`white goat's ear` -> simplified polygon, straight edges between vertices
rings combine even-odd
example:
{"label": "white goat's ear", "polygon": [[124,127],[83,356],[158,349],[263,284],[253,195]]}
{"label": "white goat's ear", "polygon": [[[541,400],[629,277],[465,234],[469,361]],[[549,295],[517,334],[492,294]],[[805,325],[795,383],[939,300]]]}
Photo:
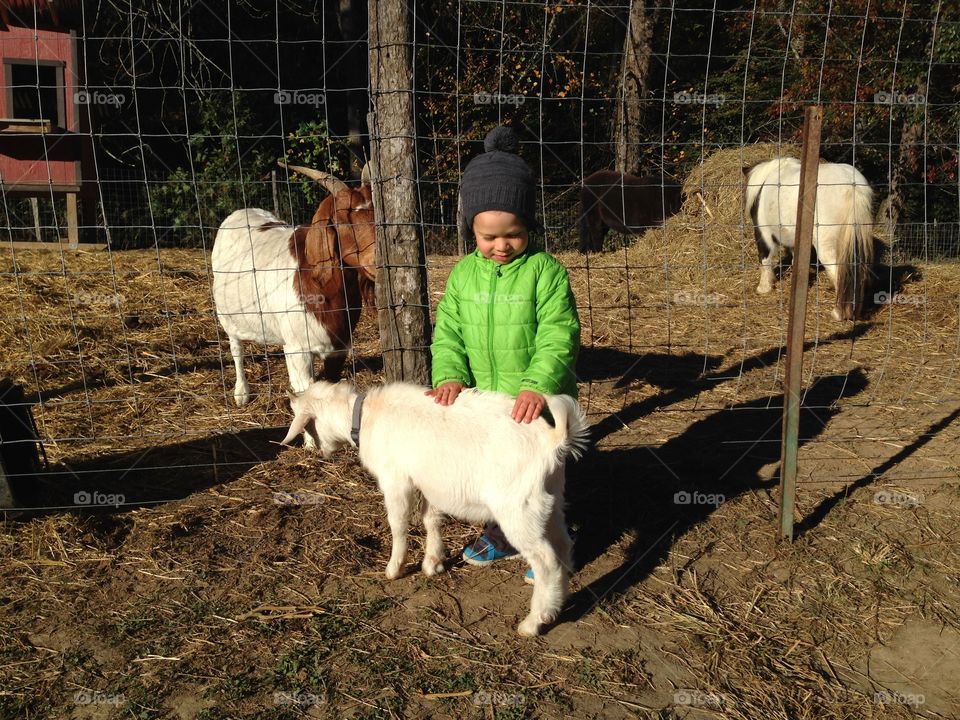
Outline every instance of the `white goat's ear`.
{"label": "white goat's ear", "polygon": [[304,407],[296,409],[294,418],[291,423],[290,427],[286,436],[281,442],[282,445],[289,445],[291,441],[299,435],[303,433],[308,423],[316,417],[309,409],[309,404],[303,403]]}

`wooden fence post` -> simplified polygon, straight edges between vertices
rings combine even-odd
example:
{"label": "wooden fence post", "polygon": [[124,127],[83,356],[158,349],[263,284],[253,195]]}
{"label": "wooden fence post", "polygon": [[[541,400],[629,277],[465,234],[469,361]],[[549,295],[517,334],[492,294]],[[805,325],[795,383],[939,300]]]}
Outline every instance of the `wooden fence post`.
{"label": "wooden fence post", "polygon": [[822,109],[816,105],[805,109],[802,139],[802,153],[800,182],[787,338],[780,482],[779,539],[792,541],[794,529],[800,406],[806,308],[818,173],[822,117]]}

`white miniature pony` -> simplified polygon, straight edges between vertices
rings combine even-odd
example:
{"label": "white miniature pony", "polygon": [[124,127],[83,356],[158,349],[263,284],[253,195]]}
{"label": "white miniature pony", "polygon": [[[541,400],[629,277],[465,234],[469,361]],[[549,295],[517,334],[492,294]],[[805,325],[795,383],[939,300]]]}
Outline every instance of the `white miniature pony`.
{"label": "white miniature pony", "polygon": [[[867,180],[856,168],[847,164],[821,163],[818,167],[818,183],[814,222],[813,245],[837,293],[833,317],[838,320],[857,319],[863,311],[865,294],[874,259],[872,202],[873,192]],[[795,226],[799,199],[800,161],[792,158],[779,158],[764,162],[744,170],[746,182],[744,205],[750,212],[760,259],[760,279],[756,292],[763,294],[770,292],[775,278],[774,271],[782,247],[793,248],[795,240]]]}

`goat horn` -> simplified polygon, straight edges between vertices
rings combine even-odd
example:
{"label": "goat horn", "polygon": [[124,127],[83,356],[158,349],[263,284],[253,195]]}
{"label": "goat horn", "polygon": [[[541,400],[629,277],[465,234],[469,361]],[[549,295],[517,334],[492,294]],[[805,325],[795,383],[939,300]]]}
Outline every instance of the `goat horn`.
{"label": "goat horn", "polygon": [[347,185],[334,175],[311,168],[302,166],[291,165],[281,161],[278,164],[289,170],[300,173],[316,181],[330,193],[335,194],[348,189]]}
{"label": "goat horn", "polygon": [[361,184],[367,185],[371,184],[371,174],[370,163],[366,162],[363,167],[361,173]]}

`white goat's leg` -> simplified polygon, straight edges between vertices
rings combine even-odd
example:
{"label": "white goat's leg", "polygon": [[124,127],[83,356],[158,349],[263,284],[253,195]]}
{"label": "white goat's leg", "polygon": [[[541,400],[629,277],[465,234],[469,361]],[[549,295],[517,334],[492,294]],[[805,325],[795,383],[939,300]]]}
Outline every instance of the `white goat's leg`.
{"label": "white goat's leg", "polygon": [[[311,351],[294,349],[284,346],[284,353],[290,384],[294,392],[299,394],[307,389],[313,381],[313,355]],[[308,427],[303,434],[305,448],[316,448],[316,440]]]}
{"label": "white goat's leg", "polygon": [[539,539],[533,546],[526,549],[523,554],[534,572],[535,579],[529,615],[518,625],[518,632],[525,636],[534,636],[539,634],[544,626],[554,623],[558,617],[566,596],[567,572],[561,563],[554,548],[544,539]]}
{"label": "white goat's leg", "polygon": [[[507,520],[506,524],[501,517],[501,526],[508,540],[517,548],[533,570],[535,579],[530,611],[526,618],[518,625],[518,633],[524,636],[534,636],[540,634],[542,627],[555,622],[558,617],[567,593],[567,569],[560,560],[557,549],[547,540],[545,527],[524,527],[521,518]],[[563,551],[569,556],[569,548]],[[529,520],[529,515],[523,520]]]}
{"label": "white goat's leg", "polygon": [[233,337],[229,337],[230,347],[235,367],[236,378],[234,394],[234,398],[237,406],[242,407],[250,401],[250,391],[245,377],[244,366],[244,350],[242,341]]}
{"label": "white goat's leg", "polygon": [[422,569],[426,575],[431,576],[438,574],[444,571],[445,548],[442,536],[443,513],[438,510],[424,499],[427,504],[423,516],[423,522],[426,532],[426,546]]}
{"label": "white goat's leg", "polygon": [[413,493],[411,485],[403,478],[392,478],[385,482],[381,481],[380,485],[384,495],[384,500],[392,535],[392,549],[391,556],[385,571],[386,577],[391,580],[399,577],[406,559],[408,536],[408,530],[410,507]]}
{"label": "white goat's leg", "polygon": [[[569,593],[569,578],[573,570],[573,542],[568,533],[564,515],[564,496],[565,468],[562,464],[547,480],[546,486],[553,502],[551,513],[547,521],[546,532],[547,545],[544,576],[548,579],[541,588],[543,594],[537,595],[536,590],[540,582],[536,570],[534,570],[535,590],[531,603],[531,615],[537,615],[542,623],[549,624],[555,622]],[[552,570],[556,571],[556,577],[549,576]],[[554,557],[557,563],[554,567]]]}

